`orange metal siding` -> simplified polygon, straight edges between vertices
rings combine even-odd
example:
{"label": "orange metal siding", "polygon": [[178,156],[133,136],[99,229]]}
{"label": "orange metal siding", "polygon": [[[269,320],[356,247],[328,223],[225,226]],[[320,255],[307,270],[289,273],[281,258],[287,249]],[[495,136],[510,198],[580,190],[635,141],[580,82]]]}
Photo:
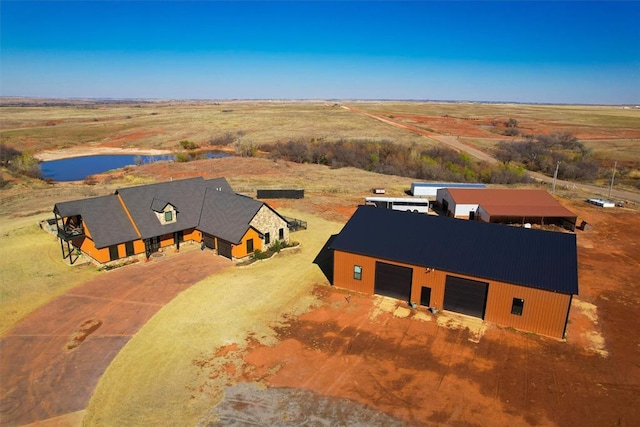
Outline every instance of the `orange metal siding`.
{"label": "orange metal siding", "polygon": [[[562,338],[571,298],[569,295],[515,285],[498,282],[490,282],[485,315],[485,320],[498,324],[557,338]],[[511,314],[513,298],[520,298],[524,300],[522,315]]]}
{"label": "orange metal siding", "polygon": [[[334,251],[334,273],[333,282],[335,286],[360,292],[370,294],[374,294],[375,259],[369,257],[338,251]],[[358,265],[362,267],[362,276],[361,280],[353,279],[354,265]]]}
{"label": "orange metal siding", "polygon": [[[333,284],[338,287],[369,294],[374,294],[375,274],[375,264],[376,260],[392,264],[413,268],[411,301],[419,303],[422,286],[431,288],[431,307],[442,310],[444,299],[446,276],[450,275],[489,283],[486,307],[484,320],[504,326],[562,339],[568,310],[570,306],[571,296],[563,294],[465,275],[438,270],[343,252],[335,250],[334,255],[334,271]],[[525,299],[522,316],[511,314],[513,298]],[[362,267],[362,280],[353,279],[353,269],[356,264]]]}

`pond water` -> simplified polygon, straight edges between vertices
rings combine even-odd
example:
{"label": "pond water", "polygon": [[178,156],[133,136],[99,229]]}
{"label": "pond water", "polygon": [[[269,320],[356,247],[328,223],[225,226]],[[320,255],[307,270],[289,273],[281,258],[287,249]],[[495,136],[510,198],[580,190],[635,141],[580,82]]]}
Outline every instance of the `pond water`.
{"label": "pond water", "polygon": [[[175,155],[153,156],[125,155],[94,155],[41,162],[40,166],[42,178],[55,181],[75,181],[82,180],[91,175],[142,163],[147,163],[164,160],[165,161],[175,161]],[[207,158],[218,158],[232,156],[224,152],[212,151],[214,152],[199,153]]]}

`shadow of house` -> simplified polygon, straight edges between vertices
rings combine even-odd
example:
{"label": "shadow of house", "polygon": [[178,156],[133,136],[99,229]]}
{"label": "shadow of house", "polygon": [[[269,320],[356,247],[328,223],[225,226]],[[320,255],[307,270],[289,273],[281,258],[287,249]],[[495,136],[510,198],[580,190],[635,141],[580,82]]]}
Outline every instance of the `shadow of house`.
{"label": "shadow of house", "polygon": [[319,267],[329,282],[333,287],[334,256],[334,252],[330,247],[337,235],[332,235],[325,243],[323,247],[314,259],[313,263],[319,266]]}

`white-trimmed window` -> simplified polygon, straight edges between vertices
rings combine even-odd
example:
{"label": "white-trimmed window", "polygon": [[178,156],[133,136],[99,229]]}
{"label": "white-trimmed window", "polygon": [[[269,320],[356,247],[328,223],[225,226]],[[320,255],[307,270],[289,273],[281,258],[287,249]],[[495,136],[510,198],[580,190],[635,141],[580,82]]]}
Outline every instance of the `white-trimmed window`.
{"label": "white-trimmed window", "polygon": [[357,265],[354,266],[353,274],[353,278],[357,280],[361,280],[362,278],[362,267]]}

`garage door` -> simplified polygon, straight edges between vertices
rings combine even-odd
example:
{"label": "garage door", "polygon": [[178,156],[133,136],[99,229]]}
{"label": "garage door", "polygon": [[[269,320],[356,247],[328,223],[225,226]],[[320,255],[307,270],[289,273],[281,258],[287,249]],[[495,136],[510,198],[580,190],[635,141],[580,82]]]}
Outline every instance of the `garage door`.
{"label": "garage door", "polygon": [[387,296],[410,302],[411,295],[412,275],[412,268],[404,267],[376,261],[374,293]]}
{"label": "garage door", "polygon": [[484,314],[486,302],[488,283],[447,275],[445,284],[444,307],[445,310],[456,312],[480,318],[484,318]]}
{"label": "garage door", "polygon": [[215,241],[214,237],[210,235],[205,233],[203,236],[204,243],[206,247],[211,249],[215,249]]}
{"label": "garage door", "polygon": [[232,247],[231,243],[228,242],[220,239],[218,239],[218,251],[219,255],[232,259]]}

